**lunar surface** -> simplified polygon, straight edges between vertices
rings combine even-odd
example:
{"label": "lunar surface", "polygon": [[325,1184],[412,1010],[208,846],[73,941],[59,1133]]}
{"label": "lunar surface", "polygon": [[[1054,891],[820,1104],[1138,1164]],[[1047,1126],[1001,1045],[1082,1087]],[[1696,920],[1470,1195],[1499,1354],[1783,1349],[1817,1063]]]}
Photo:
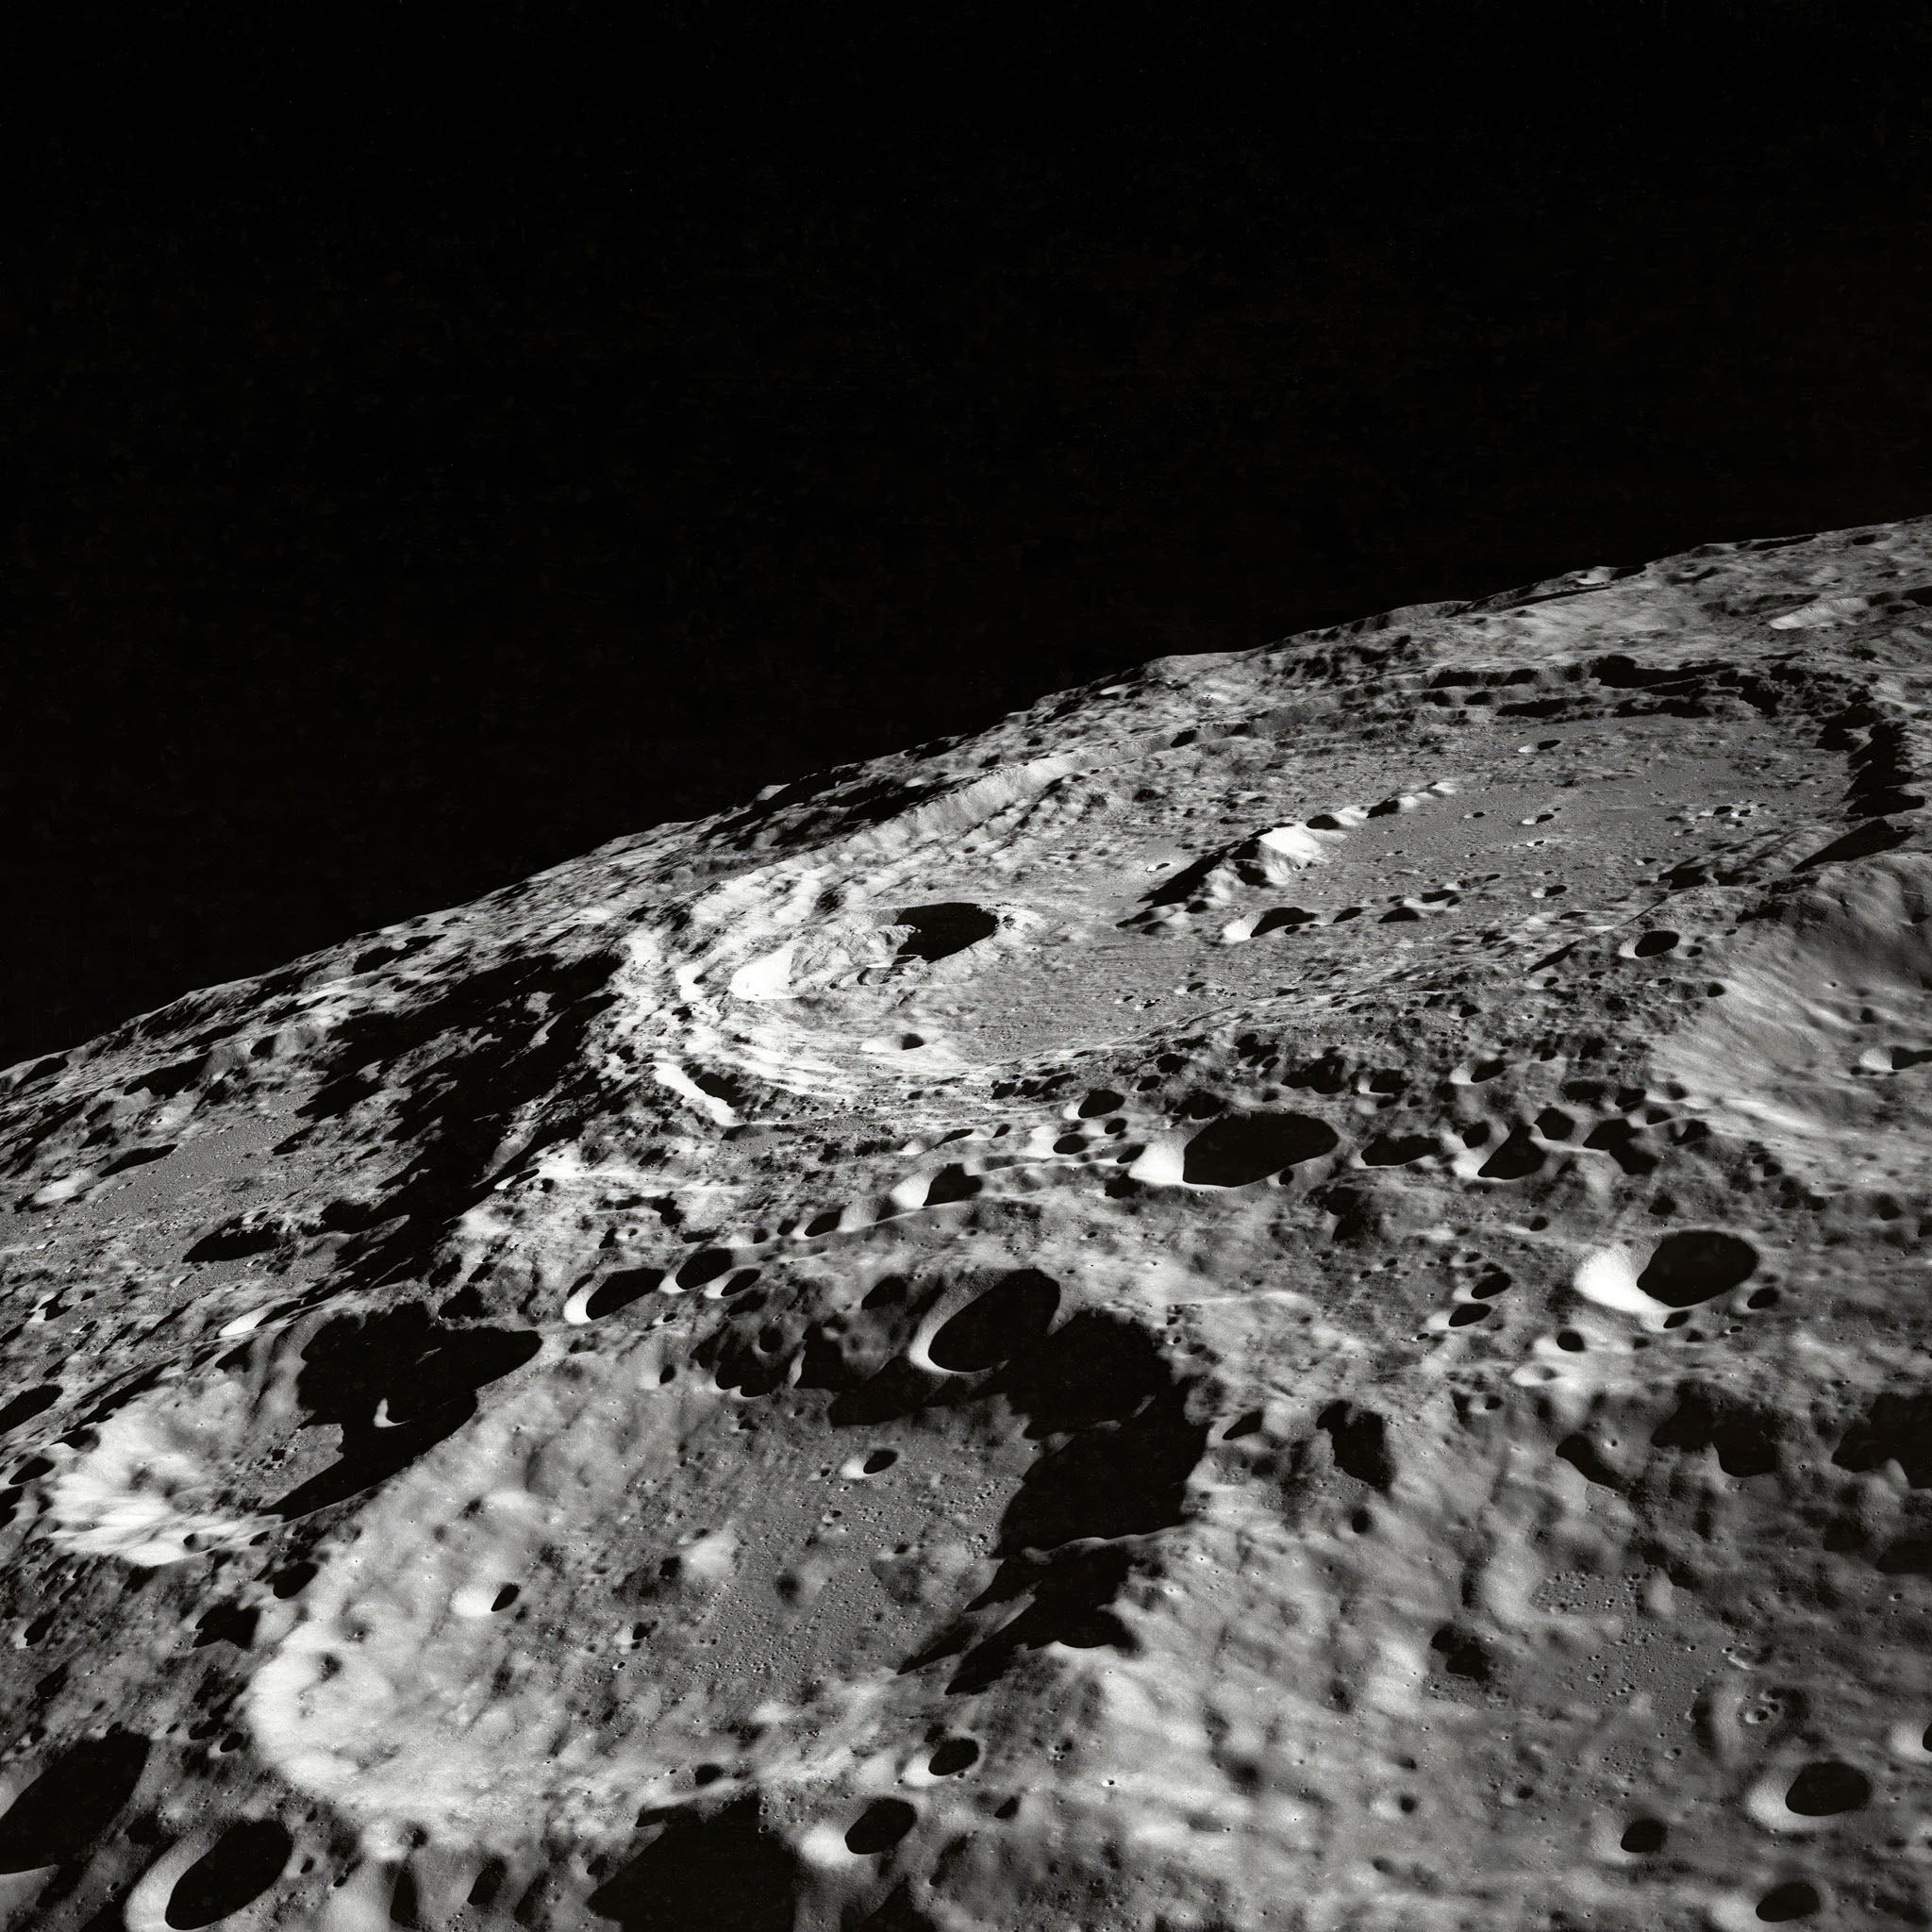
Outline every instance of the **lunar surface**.
{"label": "lunar surface", "polygon": [[6,1286],[0,1416],[0,1914],[32,1928],[629,1928],[629,1932],[1397,1932],[1925,1925],[1932,1911],[1932,520],[1694,551],[1372,618],[1248,652],[1165,658],[1044,701],[984,732],[767,791],[741,809],[626,838],[510,889],[198,993],[0,1078]]}

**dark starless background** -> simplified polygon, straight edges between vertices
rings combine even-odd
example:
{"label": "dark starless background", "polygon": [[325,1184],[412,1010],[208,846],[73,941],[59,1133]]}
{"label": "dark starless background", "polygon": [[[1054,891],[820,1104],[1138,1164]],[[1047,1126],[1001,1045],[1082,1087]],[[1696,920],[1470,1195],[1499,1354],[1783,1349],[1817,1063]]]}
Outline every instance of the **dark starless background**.
{"label": "dark starless background", "polygon": [[654,822],[710,812],[800,774],[980,725],[1041,693],[1161,653],[1235,649],[1409,600],[1480,593],[1596,561],[1932,511],[1932,19],[1916,0],[1567,0],[1565,5],[1050,5],[1019,18],[975,7],[574,8],[119,8],[69,0],[61,52],[22,47],[9,64],[39,109],[10,169],[1,295],[18,641],[7,651],[1,1062],[70,1043],[180,992],[498,886]]}

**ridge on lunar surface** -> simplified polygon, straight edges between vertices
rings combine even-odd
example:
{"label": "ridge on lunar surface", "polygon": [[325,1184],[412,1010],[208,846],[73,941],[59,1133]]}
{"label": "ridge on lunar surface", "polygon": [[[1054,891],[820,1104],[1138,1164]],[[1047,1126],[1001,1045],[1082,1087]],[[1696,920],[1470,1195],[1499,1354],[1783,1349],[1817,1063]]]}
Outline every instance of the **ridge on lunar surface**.
{"label": "ridge on lunar surface", "polygon": [[32,1927],[738,1928],[738,1932],[1049,1932],[1927,1924],[1932,1906],[1932,1371],[1926,1363],[1932,1099],[1932,520],[1701,550],[1123,673],[961,738],[769,791],[741,809],[624,839],[508,890],[199,993],[0,1077],[5,1184],[0,1917]]}

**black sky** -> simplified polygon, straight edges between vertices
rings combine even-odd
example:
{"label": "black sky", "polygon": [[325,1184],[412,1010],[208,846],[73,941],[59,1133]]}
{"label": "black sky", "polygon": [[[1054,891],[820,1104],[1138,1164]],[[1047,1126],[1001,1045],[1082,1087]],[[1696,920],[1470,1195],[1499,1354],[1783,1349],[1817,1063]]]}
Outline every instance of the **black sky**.
{"label": "black sky", "polygon": [[182,991],[494,887],[658,820],[714,811],[774,781],[983,724],[1039,694],[1157,654],[1237,648],[1408,600],[1484,592],[1580,565],[1932,510],[1932,21],[1919,6],[1576,0],[1566,6],[1041,7],[1021,28],[988,9],[658,8],[644,36],[563,3],[522,8],[209,9],[71,9],[63,56],[37,55],[45,109],[12,174],[4,289],[19,645],[8,653],[0,1063],[69,1043]]}

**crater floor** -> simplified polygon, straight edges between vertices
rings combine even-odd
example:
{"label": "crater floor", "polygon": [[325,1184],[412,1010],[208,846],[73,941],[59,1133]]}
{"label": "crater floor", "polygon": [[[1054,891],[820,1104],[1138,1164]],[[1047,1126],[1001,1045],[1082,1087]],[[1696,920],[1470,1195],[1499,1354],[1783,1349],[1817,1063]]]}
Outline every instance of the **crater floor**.
{"label": "crater floor", "polygon": [[180,1000],[81,1047],[0,1074],[0,1922],[37,1928],[629,1928],[629,1932],[1387,1932],[1932,1924],[1932,520],[1700,550],[1121,674],[964,737],[767,791],[740,810],[623,840],[509,890]]}

